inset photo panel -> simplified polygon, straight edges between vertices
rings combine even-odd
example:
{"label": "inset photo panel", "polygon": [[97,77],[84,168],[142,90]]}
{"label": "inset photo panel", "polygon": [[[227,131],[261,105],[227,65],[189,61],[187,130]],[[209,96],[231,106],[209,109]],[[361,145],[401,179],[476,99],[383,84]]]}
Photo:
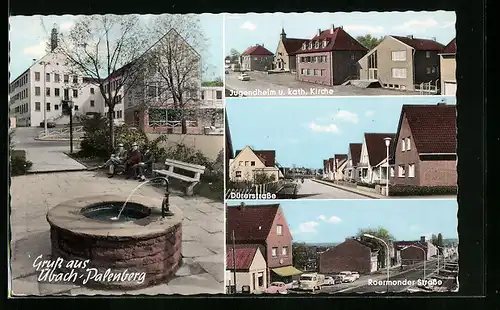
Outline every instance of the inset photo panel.
{"label": "inset photo panel", "polygon": [[455,97],[429,96],[394,96],[388,97],[286,98],[264,98],[226,99],[226,199],[367,199],[422,198],[456,199],[457,191],[456,112]]}
{"label": "inset photo panel", "polygon": [[307,13],[225,14],[225,84],[227,96],[236,97],[328,96],[433,95],[454,95],[456,89],[455,66],[455,12],[445,11],[423,12],[393,12]]}
{"label": "inset photo panel", "polygon": [[311,200],[307,201],[262,201],[258,202],[238,201],[228,202],[226,206],[226,266],[225,283],[227,293],[278,294],[357,294],[378,293],[386,294],[411,293],[450,293],[459,291],[458,271],[459,267],[457,220],[458,203],[452,200],[379,200],[375,201],[359,200]]}

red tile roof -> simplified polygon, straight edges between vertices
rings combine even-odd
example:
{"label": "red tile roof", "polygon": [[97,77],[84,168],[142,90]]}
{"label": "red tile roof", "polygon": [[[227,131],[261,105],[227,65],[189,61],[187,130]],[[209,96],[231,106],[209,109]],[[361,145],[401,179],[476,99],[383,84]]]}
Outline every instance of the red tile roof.
{"label": "red tile roof", "polygon": [[[351,36],[341,27],[333,28],[333,32],[329,29],[321,31],[319,35],[314,36],[312,39],[307,41],[308,45],[310,41],[313,43],[313,48],[304,50],[300,47],[296,52],[296,54],[313,53],[317,52],[334,51],[369,51],[364,46]],[[326,47],[322,47],[321,42],[327,40],[328,43]],[[320,44],[320,48],[314,48],[314,43],[318,41]]]}
{"label": "red tile roof", "polygon": [[[243,246],[237,245],[234,248],[234,260],[233,257],[233,245],[226,245],[226,269],[247,270],[251,267],[253,261],[255,256],[259,246],[255,245]],[[236,265],[236,268],[233,267]]]}
{"label": "red tile roof", "polygon": [[444,46],[440,43],[433,40],[416,38],[412,38],[401,36],[392,36],[394,35],[390,36],[412,47],[416,50],[427,51],[440,51],[442,50]]}
{"label": "red tile roof", "polygon": [[295,55],[295,54],[301,47],[303,43],[309,41],[308,39],[307,39],[286,38],[282,40],[284,47],[288,55]]}
{"label": "red tile roof", "polygon": [[275,218],[279,208],[279,204],[268,204],[270,205],[232,206],[226,206],[226,243],[231,244],[232,242],[232,231],[234,231],[235,237],[235,242],[239,243],[264,242],[267,238],[271,230]]}
{"label": "red tile roof", "polygon": [[415,147],[419,153],[445,154],[456,154],[456,150],[457,142],[456,137],[457,133],[456,122],[456,105],[435,105],[403,105],[398,128],[398,136],[400,131],[403,117],[406,117],[413,137]]}
{"label": "red tile roof", "polygon": [[362,143],[350,143],[349,145],[349,149],[353,166],[355,166],[359,163],[361,152],[362,147]]}
{"label": "red tile roof", "polygon": [[264,47],[260,45],[256,45],[252,47],[251,47],[244,51],[241,55],[245,55],[262,56],[267,56],[274,55],[273,53]]}
{"label": "red tile roof", "polygon": [[442,51],[443,54],[456,54],[456,40],[455,38],[447,44]]}
{"label": "red tile roof", "polygon": [[[275,157],[275,151],[273,150],[252,150],[259,158],[266,167],[274,167],[276,166]],[[242,150],[237,150],[235,154],[236,157],[241,151]]]}
{"label": "red tile roof", "polygon": [[381,161],[385,159],[387,155],[387,151],[385,143],[384,138],[388,137],[391,138],[390,148],[391,150],[393,144],[395,140],[395,133],[365,133],[365,138],[368,155],[369,159],[369,163],[371,167],[378,165]]}

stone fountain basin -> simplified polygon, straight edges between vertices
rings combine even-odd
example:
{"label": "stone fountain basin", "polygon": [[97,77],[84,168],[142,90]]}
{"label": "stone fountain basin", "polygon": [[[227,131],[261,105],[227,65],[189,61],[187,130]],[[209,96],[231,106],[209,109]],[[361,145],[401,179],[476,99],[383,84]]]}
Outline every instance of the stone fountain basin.
{"label": "stone fountain basin", "polygon": [[181,250],[182,244],[182,211],[177,207],[170,204],[170,209],[175,215],[164,218],[161,217],[161,206],[162,200],[144,196],[132,196],[128,202],[143,206],[148,211],[148,215],[140,219],[128,221],[104,221],[87,218],[81,210],[90,206],[112,202],[121,203],[126,201],[126,196],[105,195],[100,196],[77,198],[60,204],[49,210],[46,217],[51,229],[52,259],[62,258],[64,262],[58,272],[69,272],[71,268],[66,268],[66,263],[72,260],[84,261],[89,259],[89,264],[85,267],[76,271],[83,276],[78,280],[82,280],[88,277],[87,268],[96,268],[101,273],[146,273],[144,281],[112,281],[97,279],[92,279],[84,285],[108,289],[137,289],[164,282],[174,276],[182,262]]}

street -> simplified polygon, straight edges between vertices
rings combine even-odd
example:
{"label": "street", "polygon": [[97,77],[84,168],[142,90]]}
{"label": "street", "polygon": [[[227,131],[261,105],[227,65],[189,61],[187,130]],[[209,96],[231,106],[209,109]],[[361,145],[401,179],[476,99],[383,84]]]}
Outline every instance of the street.
{"label": "street", "polygon": [[261,97],[304,96],[372,96],[395,95],[418,95],[418,92],[406,92],[381,88],[362,88],[354,86],[344,86],[340,85],[332,86],[321,85],[298,81],[295,79],[295,75],[290,73],[281,73],[269,74],[257,71],[245,73],[250,76],[250,81],[242,81],[238,80],[239,72],[234,72],[230,71],[225,77],[225,86],[230,92],[230,96]]}
{"label": "street", "polygon": [[299,182],[298,199],[306,198],[311,199],[369,199],[368,197],[345,191],[341,189],[319,183],[314,181],[310,179],[304,179],[304,183]]}

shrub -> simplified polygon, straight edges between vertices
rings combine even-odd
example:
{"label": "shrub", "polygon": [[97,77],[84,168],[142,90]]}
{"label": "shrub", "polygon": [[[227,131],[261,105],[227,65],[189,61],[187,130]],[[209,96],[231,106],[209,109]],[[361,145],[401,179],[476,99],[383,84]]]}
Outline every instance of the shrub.
{"label": "shrub", "polygon": [[80,143],[80,151],[76,154],[78,157],[97,158],[105,158],[109,156],[110,152],[108,148],[109,143],[108,130],[108,119],[99,114],[92,116],[83,115],[78,117],[79,122],[83,127],[84,135]]}
{"label": "shrub", "polygon": [[373,183],[357,182],[357,184],[355,185],[359,186],[371,188],[375,188],[376,186],[377,185]]}
{"label": "shrub", "polygon": [[26,159],[26,151],[22,150],[12,150],[10,156],[10,172],[12,176],[22,175],[26,174],[32,166],[32,162],[27,160]]}
{"label": "shrub", "polygon": [[420,196],[443,195],[457,195],[457,186],[438,186],[434,187],[426,186],[399,185],[398,185],[389,185],[389,196]]}

